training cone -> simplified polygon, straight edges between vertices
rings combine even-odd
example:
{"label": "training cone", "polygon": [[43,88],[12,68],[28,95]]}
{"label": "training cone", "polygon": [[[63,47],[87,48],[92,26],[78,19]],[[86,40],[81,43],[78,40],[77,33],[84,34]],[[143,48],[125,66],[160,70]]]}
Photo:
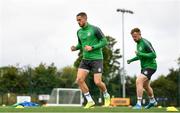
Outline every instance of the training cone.
{"label": "training cone", "polygon": [[14,108],[25,108],[23,106],[19,105]]}
{"label": "training cone", "polygon": [[162,106],[158,106],[157,108],[162,108]]}
{"label": "training cone", "polygon": [[169,107],[168,108],[167,106],[166,111],[178,111],[178,109],[173,106]]}

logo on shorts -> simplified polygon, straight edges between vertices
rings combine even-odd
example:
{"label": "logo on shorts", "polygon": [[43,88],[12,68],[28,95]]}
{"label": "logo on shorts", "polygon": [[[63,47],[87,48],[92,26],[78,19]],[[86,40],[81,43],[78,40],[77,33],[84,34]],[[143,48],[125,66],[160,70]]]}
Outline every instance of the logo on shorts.
{"label": "logo on shorts", "polygon": [[98,72],[101,72],[102,71],[101,68],[98,68]]}
{"label": "logo on shorts", "polygon": [[144,74],[147,75],[148,73],[148,71],[144,71]]}

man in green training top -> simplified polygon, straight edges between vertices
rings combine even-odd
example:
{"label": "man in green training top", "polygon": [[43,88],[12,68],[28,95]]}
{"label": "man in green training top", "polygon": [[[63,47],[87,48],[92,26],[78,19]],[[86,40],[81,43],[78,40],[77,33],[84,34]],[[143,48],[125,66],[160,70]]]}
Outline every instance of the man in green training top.
{"label": "man in green training top", "polygon": [[91,25],[87,22],[87,17],[86,13],[82,12],[78,14],[77,14],[76,18],[78,23],[81,28],[77,31],[78,41],[78,42],[77,46],[73,46],[72,45],[71,50],[74,51],[81,49],[83,52],[83,57],[78,69],[77,75],[77,79],[76,80],[79,86],[87,100],[87,103],[85,107],[83,108],[90,108],[95,105],[95,104],[89,92],[89,90],[85,82],[85,80],[90,70],[91,71],[92,71],[94,75],[94,82],[103,93],[104,99],[105,99],[104,104],[105,108],[106,107],[110,105],[110,96],[107,91],[106,85],[102,82],[103,63],[103,59],[102,48],[106,46],[108,43],[105,37],[99,28],[95,26]]}
{"label": "man in green training top", "polygon": [[137,101],[137,104],[132,108],[135,109],[142,109],[141,103],[143,94],[143,87],[146,90],[150,100],[148,105],[144,107],[146,108],[144,109],[148,109],[156,105],[157,105],[157,103],[154,97],[153,90],[150,85],[150,81],[151,77],[155,72],[157,68],[157,64],[155,58],[156,60],[156,55],[155,51],[152,46],[150,42],[147,40],[141,37],[141,32],[139,28],[135,28],[131,30],[131,34],[133,38],[133,39],[137,44],[137,51],[135,51],[136,56],[133,58],[129,60],[127,60],[128,65],[129,64],[134,61],[139,60],[140,60],[141,66],[141,74],[137,77],[136,82]]}

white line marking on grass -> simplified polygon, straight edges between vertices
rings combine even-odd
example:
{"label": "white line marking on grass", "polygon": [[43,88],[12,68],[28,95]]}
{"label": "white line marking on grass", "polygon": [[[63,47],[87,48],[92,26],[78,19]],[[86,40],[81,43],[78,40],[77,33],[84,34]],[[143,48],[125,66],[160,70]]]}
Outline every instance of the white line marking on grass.
{"label": "white line marking on grass", "polygon": [[[4,112],[7,113],[82,113],[80,112]],[[124,113],[122,112],[81,112],[84,113]],[[143,112],[146,113],[177,113],[175,112],[168,112],[164,111],[166,112]],[[126,112],[129,113],[139,113],[137,112]],[[2,111],[1,113],[3,113]]]}

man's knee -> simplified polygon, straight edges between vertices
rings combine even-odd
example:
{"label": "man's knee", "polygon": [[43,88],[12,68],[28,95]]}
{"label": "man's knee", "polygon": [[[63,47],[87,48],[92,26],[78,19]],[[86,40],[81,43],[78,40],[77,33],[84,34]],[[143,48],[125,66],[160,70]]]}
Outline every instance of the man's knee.
{"label": "man's knee", "polygon": [[102,83],[102,78],[101,80],[102,74],[100,73],[96,74],[94,74],[94,83],[98,86],[100,86]]}
{"label": "man's knee", "polygon": [[81,84],[85,82],[85,79],[88,73],[86,70],[82,69],[78,69],[77,78],[76,79],[76,83]]}
{"label": "man's knee", "polygon": [[76,81],[79,85],[80,84],[84,83],[85,80],[81,78],[77,78]]}
{"label": "man's knee", "polygon": [[147,91],[149,88],[147,85],[143,85],[143,88]]}
{"label": "man's knee", "polygon": [[94,80],[94,83],[98,86],[100,86],[102,82],[101,80]]}
{"label": "man's knee", "polygon": [[137,78],[136,81],[136,85],[137,85],[141,84],[141,80]]}
{"label": "man's knee", "polygon": [[137,79],[136,80],[136,85],[140,85],[143,86],[145,81],[147,80],[147,77],[144,75],[139,75]]}

